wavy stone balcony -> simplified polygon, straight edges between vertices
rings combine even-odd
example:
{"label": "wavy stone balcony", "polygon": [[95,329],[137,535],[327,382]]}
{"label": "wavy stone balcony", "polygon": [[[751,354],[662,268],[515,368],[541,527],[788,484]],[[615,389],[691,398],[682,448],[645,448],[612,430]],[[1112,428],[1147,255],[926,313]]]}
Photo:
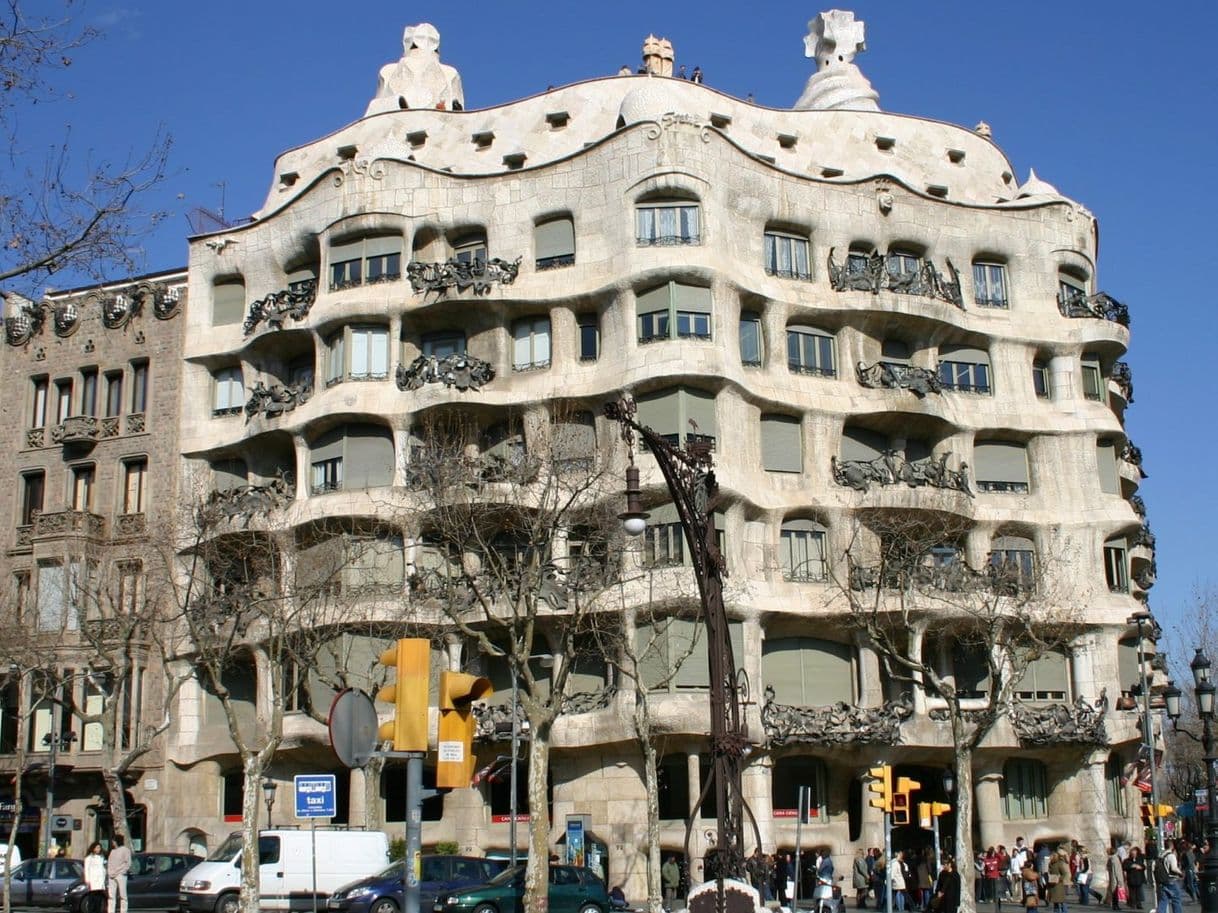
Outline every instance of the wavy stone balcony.
{"label": "wavy stone balcony", "polygon": [[92,416],[81,415],[68,417],[62,423],[51,428],[51,439],[53,443],[66,445],[90,445],[96,442],[101,434],[101,428],[97,419]]}
{"label": "wavy stone balcony", "polygon": [[105,538],[106,530],[106,522],[104,517],[87,511],[67,510],[51,513],[41,513],[35,516],[31,531],[31,541],[49,538],[79,536],[100,540]]}

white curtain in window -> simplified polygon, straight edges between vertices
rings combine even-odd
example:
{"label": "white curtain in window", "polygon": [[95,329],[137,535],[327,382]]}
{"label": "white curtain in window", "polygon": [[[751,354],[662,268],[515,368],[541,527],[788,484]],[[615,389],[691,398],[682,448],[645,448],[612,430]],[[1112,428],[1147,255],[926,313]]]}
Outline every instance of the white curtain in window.
{"label": "white curtain in window", "polygon": [[41,564],[38,569],[37,615],[38,631],[58,631],[63,627],[64,609],[67,601],[66,572],[61,563]]}

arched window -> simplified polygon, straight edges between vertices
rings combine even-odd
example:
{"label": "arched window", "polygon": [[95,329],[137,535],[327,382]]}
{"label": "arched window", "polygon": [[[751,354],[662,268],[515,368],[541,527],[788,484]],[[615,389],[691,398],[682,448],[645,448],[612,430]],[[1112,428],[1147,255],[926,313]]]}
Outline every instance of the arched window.
{"label": "arched window", "polygon": [[397,234],[387,234],[353,238],[332,244],[329,250],[330,278],[330,290],[339,290],[360,285],[396,280],[401,277],[402,236]]}
{"label": "arched window", "polygon": [[575,236],[573,222],[570,216],[561,216],[538,223],[534,229],[535,266],[538,271],[573,265],[575,262]]}
{"label": "arched window", "polygon": [[980,260],[975,260],[972,265],[973,272],[974,300],[979,307],[1008,308],[1009,304],[1005,264]]}
{"label": "arched window", "polygon": [[807,280],[812,278],[809,253],[808,237],[767,228],[764,234],[765,258],[765,270],[767,274],[782,278],[790,278]]}
{"label": "arched window", "polygon": [[636,239],[639,246],[700,245],[700,210],[697,201],[679,200],[654,200],[638,204],[636,208]]}
{"label": "arched window", "polygon": [[783,523],[780,536],[779,559],[784,579],[798,582],[828,580],[828,568],[825,527],[810,519],[790,519]]}
{"label": "arched window", "polygon": [[1011,593],[1025,592],[1034,588],[1036,576],[1035,546],[1031,539],[1018,536],[1000,536],[993,539],[989,560],[992,577],[996,585]]}
{"label": "arched window", "polygon": [[840,702],[852,705],[856,699],[854,660],[854,649],[848,645],[826,640],[804,637],[767,638],[764,644],[762,667],[765,686],[774,687],[776,703],[797,706],[827,706]]}
{"label": "arched window", "polygon": [[1042,762],[1030,759],[1012,758],[1004,764],[1001,791],[1004,819],[1009,820],[1042,819],[1047,815],[1048,780],[1046,767]]}

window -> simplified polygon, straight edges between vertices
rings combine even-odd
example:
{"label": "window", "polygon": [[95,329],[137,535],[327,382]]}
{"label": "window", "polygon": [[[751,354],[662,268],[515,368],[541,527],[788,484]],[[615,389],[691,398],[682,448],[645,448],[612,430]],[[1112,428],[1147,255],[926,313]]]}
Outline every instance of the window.
{"label": "window", "polygon": [[1122,696],[1133,696],[1132,692],[1135,685],[1140,687],[1142,682],[1142,669],[1140,639],[1136,636],[1129,638],[1124,638],[1118,642],[1117,650],[1119,689]]}
{"label": "window", "polygon": [[764,641],[762,667],[765,686],[774,688],[776,703],[794,706],[828,706],[839,702],[852,705],[856,699],[854,662],[854,651],[849,645],[808,637],[768,638]]}
{"label": "window", "polygon": [[[692,560],[676,506],[670,502],[651,510],[644,535],[643,548],[643,559],[646,566],[653,568],[686,565]],[[721,554],[725,552],[724,515],[717,510],[713,516],[716,533],[716,542]]]}
{"label": "window", "polygon": [[327,387],[347,380],[382,380],[388,377],[389,342],[387,328],[375,326],[349,326],[332,335],[327,342],[328,347],[327,372]]}
{"label": "window", "polygon": [[33,380],[30,426],[32,428],[41,428],[46,427],[48,396],[48,378],[42,377]]}
{"label": "window", "polygon": [[149,374],[149,365],[147,361],[137,361],[132,363],[131,402],[131,412],[138,414],[146,412]]}
{"label": "window", "polygon": [[765,252],[765,269],[768,274],[783,278],[808,279],[812,278],[809,262],[809,243],[807,238],[775,231],[766,231],[764,236]]}
{"label": "window", "polygon": [[[986,647],[980,644],[954,642],[951,647],[951,673],[958,695],[962,698],[983,698],[988,695],[990,686],[990,669],[989,658]],[[935,567],[951,566],[959,557],[955,549],[931,549],[932,562]]]}
{"label": "window", "polygon": [[314,494],[341,489],[354,490],[387,486],[393,481],[394,455],[392,437],[388,429],[373,425],[345,425],[330,430],[311,442],[311,487]]}
{"label": "window", "polygon": [[1094,401],[1103,401],[1105,397],[1104,379],[1099,359],[1095,354],[1084,353],[1080,361],[1083,394],[1086,399]]}
{"label": "window", "polygon": [[[703,625],[697,620],[668,617],[636,622],[635,634],[639,676],[646,689],[654,691],[681,691],[691,689],[705,689],[709,687],[707,637]],[[740,621],[729,621],[729,632],[734,656],[743,657],[742,627]]]}
{"label": "window", "polygon": [[797,473],[802,472],[802,426],[799,418],[780,414],[762,414],[760,421],[762,467],[767,471]]}
{"label": "window", "polygon": [[938,372],[943,389],[969,393],[984,394],[991,394],[989,356],[985,351],[968,346],[958,345],[945,345],[940,348]]}
{"label": "window", "polygon": [[779,558],[784,580],[799,582],[828,580],[826,538],[824,527],[814,521],[805,519],[792,519],[784,522],[781,530]]}
{"label": "window", "polygon": [[1126,538],[1122,537],[1114,537],[1105,542],[1103,552],[1106,582],[1110,591],[1116,593],[1129,593],[1128,559]]}
{"label": "window", "polygon": [[233,281],[217,282],[212,289],[212,326],[232,325],[241,323],[245,316],[245,289],[244,282],[240,279]]}
{"label": "window", "polygon": [[513,371],[522,371],[549,367],[551,359],[551,335],[550,320],[548,316],[519,319],[513,324]]}
{"label": "window", "polygon": [[685,753],[665,754],[657,764],[658,808],[659,820],[684,821],[689,817],[691,810],[689,783],[689,764],[688,757]]}
{"label": "window", "polygon": [[340,490],[342,486],[342,457],[336,457],[319,459],[315,457],[312,462],[311,486],[313,495],[327,492]]}
{"label": "window", "polygon": [[740,316],[739,327],[739,342],[741,363],[745,366],[760,367],[763,362],[762,328],[760,315],[752,311],[743,311]]}
{"label": "window", "polygon": [[1004,308],[1009,307],[1005,269],[1003,264],[975,261],[973,267],[974,300],[979,307]]}
{"label": "window", "polygon": [[212,464],[213,482],[214,491],[222,492],[230,491],[247,485],[247,467],[242,459],[218,461]]}
{"label": "window", "polygon": [[788,326],[787,331],[787,344],[788,366],[790,372],[825,377],[836,377],[834,337],[824,331],[809,326]]}
{"label": "window", "polygon": [[828,813],[828,775],[825,762],[819,759],[802,756],[780,758],[774,761],[771,777],[771,805],[775,817],[794,817],[799,814],[800,790],[805,787],[810,789],[808,815],[818,823],[826,820]]}
{"label": "window", "polygon": [[700,228],[699,207],[697,203],[673,201],[658,201],[637,206],[636,211],[636,239],[639,246],[700,245]]}
{"label": "window", "polygon": [[535,266],[538,271],[573,265],[575,262],[575,238],[573,222],[569,215],[544,221],[536,225],[534,229]]}
{"label": "window", "polygon": [[638,330],[638,342],[643,343],[665,339],[678,338],[711,339],[712,302],[710,289],[673,282],[666,284],[639,294],[637,298]]}
{"label": "window", "polygon": [[1034,589],[1036,569],[1034,543],[1028,538],[1016,536],[1001,536],[993,540],[989,560],[992,577],[997,585],[1012,593],[1028,592]]}
{"label": "window", "polygon": [[1111,753],[1105,764],[1105,776],[1108,805],[1108,812],[1124,818],[1127,813],[1127,804],[1124,774],[1124,761],[1117,753]]}
{"label": "window", "polygon": [[654,393],[636,396],[638,421],[651,429],[674,445],[681,446],[689,442],[705,442],[714,445],[717,432],[714,395],[699,390],[680,387]]}
{"label": "window", "polygon": [[1121,490],[1117,464],[1117,452],[1115,442],[1102,439],[1097,441],[1096,449],[1097,471],[1101,493],[1119,495]]}
{"label": "window", "polygon": [[1069,670],[1066,655],[1057,651],[1049,651],[1029,663],[1023,675],[1015,687],[1015,697],[1023,701],[1046,702],[1066,702],[1069,691]]}
{"label": "window", "polygon": [[37,630],[42,631],[60,631],[64,629],[74,630],[78,628],[82,597],[81,562],[77,559],[71,559],[66,566],[62,561],[45,561],[39,563],[37,585]]}
{"label": "window", "polygon": [[22,493],[20,526],[31,526],[36,516],[44,510],[45,485],[45,471],[37,471],[28,473],[22,474]]}
{"label": "window", "polygon": [[398,235],[382,235],[351,240],[330,245],[330,290],[339,290],[359,285],[398,280],[401,276],[402,237]]}
{"label": "window", "polygon": [[573,413],[554,422],[551,431],[551,450],[554,462],[567,464],[584,463],[591,465],[595,458],[597,450],[595,420],[592,412],[582,411]]}
{"label": "window", "polygon": [[93,492],[95,476],[95,468],[91,465],[73,467],[71,471],[72,487],[72,496],[71,503],[73,511],[91,511],[93,504]]}
{"label": "window", "polygon": [[141,514],[145,512],[145,499],[148,463],[146,458],[125,461],[124,466],[124,485],[123,514]]}
{"label": "window", "polygon": [[316,284],[317,278],[317,263],[312,265],[299,268],[292,271],[287,275],[287,287],[290,292],[300,294],[305,292],[310,284]]}
{"label": "window", "polygon": [[1048,364],[1038,360],[1033,363],[1032,372],[1033,386],[1036,397],[1050,399],[1052,389],[1050,371]]}
{"label": "window", "polygon": [[889,289],[898,292],[903,291],[911,284],[915,283],[920,274],[920,257],[909,250],[899,249],[894,249],[889,251],[885,259],[885,266],[890,282]]}
{"label": "window", "polygon": [[56,424],[61,424],[72,415],[72,404],[73,382],[69,380],[61,380],[56,382]]}
{"label": "window", "polygon": [[466,353],[467,342],[465,334],[460,331],[440,331],[426,334],[422,337],[420,346],[422,354],[440,359],[455,355],[462,355]]}
{"label": "window", "polygon": [[242,369],[239,365],[218,369],[213,375],[214,392],[213,407],[213,415],[218,416],[239,414],[244,409],[245,401]]}
{"label": "window", "polygon": [[1086,279],[1059,273],[1058,296],[1059,309],[1062,314],[1069,317],[1090,315],[1090,309],[1087,302]]}
{"label": "window", "polygon": [[1029,489],[1029,472],[1025,445],[1019,443],[995,441],[978,441],[974,447],[974,475],[978,490],[984,492],[1015,493],[1027,493]]}
{"label": "window", "polygon": [[1012,758],[1004,764],[1000,791],[1004,818],[1008,820],[1043,819],[1047,816],[1047,773],[1045,765],[1039,761],[1028,759]]}
{"label": "window", "polygon": [[873,248],[852,244],[847,255],[846,268],[849,288],[869,288],[871,284],[868,275],[871,258],[877,254]]}
{"label": "window", "polygon": [[122,410],[122,396],[123,376],[121,371],[109,372],[105,375],[106,388],[105,393],[105,417],[113,417],[120,415]]}
{"label": "window", "polygon": [[467,264],[485,264],[488,258],[488,243],[485,231],[479,231],[465,234],[453,243],[453,259],[459,262]]}
{"label": "window", "polygon": [[90,416],[95,417],[97,412],[98,374],[97,368],[82,370],[81,375],[81,394],[79,414],[83,416]]}
{"label": "window", "polygon": [[142,603],[143,595],[143,580],[142,565],[139,560],[127,560],[116,563],[116,571],[118,579],[117,598],[117,607],[120,612],[131,614],[137,613]]}
{"label": "window", "polygon": [[599,315],[595,314],[580,314],[577,318],[579,345],[579,358],[581,362],[593,362],[599,358],[600,344]]}

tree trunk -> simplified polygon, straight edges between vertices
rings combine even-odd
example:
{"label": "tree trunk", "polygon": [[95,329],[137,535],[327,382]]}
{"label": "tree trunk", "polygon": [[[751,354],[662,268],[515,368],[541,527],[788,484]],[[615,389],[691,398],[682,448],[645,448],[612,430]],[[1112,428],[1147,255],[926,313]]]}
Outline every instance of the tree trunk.
{"label": "tree trunk", "polygon": [[380,792],[385,761],[385,757],[373,757],[364,768],[364,786],[365,828],[371,831],[384,830],[383,811]]}
{"label": "tree trunk", "polygon": [[259,913],[260,896],[258,834],[259,830],[261,791],[260,787],[263,770],[261,759],[258,754],[249,754],[243,760],[244,779],[243,793],[241,875],[240,904],[242,913]]}
{"label": "tree trunk", "polygon": [[115,771],[115,765],[109,764],[101,771],[110,806],[113,831],[122,834],[129,839],[128,826],[128,812],[125,802],[125,796],[122,782],[120,777]]}
{"label": "tree trunk", "polygon": [[662,913],[663,907],[661,872],[661,852],[659,836],[658,780],[656,751],[650,737],[650,721],[647,696],[636,691],[635,727],[644,764],[644,776],[646,796],[646,840],[647,860],[646,871],[647,893],[647,908],[650,913]]}
{"label": "tree trunk", "polygon": [[961,886],[960,913],[973,913],[975,909],[975,882],[976,876],[972,838],[973,832],[973,735],[965,732],[966,726],[958,703],[953,701],[951,705],[951,719],[955,744],[956,784],[955,798],[956,806],[955,859],[956,869],[960,876]]}
{"label": "tree trunk", "polygon": [[549,834],[550,824],[547,797],[550,723],[548,719],[539,724],[530,719],[530,737],[528,743],[529,773],[528,780],[529,819],[528,854],[524,886],[523,913],[548,913]]}

